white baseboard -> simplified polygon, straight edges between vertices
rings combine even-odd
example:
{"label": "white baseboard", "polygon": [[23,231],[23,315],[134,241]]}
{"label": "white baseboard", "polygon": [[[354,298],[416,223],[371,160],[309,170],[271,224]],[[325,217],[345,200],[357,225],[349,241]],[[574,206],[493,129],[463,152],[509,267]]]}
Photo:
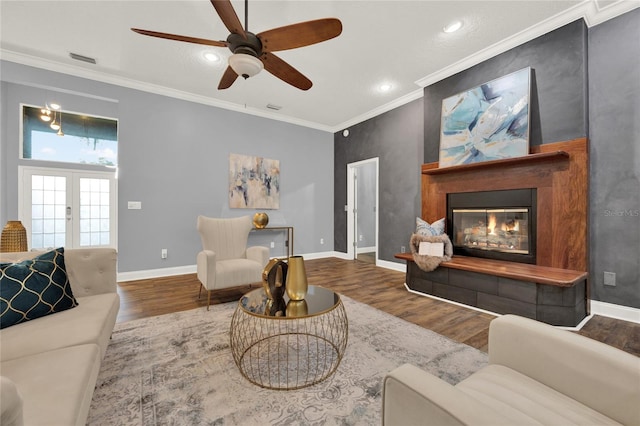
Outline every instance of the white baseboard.
{"label": "white baseboard", "polygon": [[117,281],[122,282],[146,279],[158,278],[170,276],[183,275],[196,273],[196,265],[189,265],[185,266],[175,267],[157,269],[126,272],[121,272],[117,274]]}
{"label": "white baseboard", "polygon": [[619,305],[599,301],[591,300],[590,304],[591,308],[591,314],[599,315],[640,324],[640,309]]}

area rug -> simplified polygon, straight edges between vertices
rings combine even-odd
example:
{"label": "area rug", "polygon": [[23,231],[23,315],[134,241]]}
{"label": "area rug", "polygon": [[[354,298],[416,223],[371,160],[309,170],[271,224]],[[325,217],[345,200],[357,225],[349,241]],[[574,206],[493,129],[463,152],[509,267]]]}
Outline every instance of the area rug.
{"label": "area rug", "polygon": [[117,324],[100,371],[89,415],[89,425],[372,425],[381,423],[382,386],[384,374],[405,363],[414,364],[454,385],[487,364],[487,355],[480,351],[343,296],[349,322],[349,332],[347,348],[336,373],[320,384],[294,391],[267,390],[252,384],[241,375],[234,363],[229,345],[229,325],[236,302],[213,306],[209,311],[203,308]]}

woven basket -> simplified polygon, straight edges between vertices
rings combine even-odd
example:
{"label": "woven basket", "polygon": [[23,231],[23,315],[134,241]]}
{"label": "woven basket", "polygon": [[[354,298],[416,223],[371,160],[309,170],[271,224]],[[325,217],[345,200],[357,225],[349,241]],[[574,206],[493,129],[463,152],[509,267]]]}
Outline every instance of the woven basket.
{"label": "woven basket", "polygon": [[26,230],[20,221],[8,221],[2,232],[0,242],[0,252],[21,252],[28,251]]}

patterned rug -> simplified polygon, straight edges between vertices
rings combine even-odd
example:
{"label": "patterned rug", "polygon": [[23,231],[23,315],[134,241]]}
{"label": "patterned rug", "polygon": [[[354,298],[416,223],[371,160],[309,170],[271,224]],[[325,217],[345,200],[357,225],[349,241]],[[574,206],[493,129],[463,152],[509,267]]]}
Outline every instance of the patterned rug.
{"label": "patterned rug", "polygon": [[100,372],[89,415],[89,425],[372,425],[381,423],[382,382],[386,373],[405,363],[412,363],[452,384],[457,383],[486,364],[487,358],[485,353],[343,296],[349,322],[348,344],[343,359],[335,374],[319,384],[295,391],[267,390],[251,384],[239,372],[233,360],[229,344],[229,325],[236,303],[212,306],[210,312],[203,308],[117,324]]}

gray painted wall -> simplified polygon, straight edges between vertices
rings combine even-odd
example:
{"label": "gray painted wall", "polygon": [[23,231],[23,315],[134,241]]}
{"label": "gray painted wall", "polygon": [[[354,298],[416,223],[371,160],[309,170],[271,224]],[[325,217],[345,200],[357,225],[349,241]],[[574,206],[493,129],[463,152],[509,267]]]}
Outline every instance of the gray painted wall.
{"label": "gray painted wall", "polygon": [[[196,255],[201,246],[195,219],[199,215],[226,217],[254,214],[255,210],[229,208],[227,196],[229,160],[230,153],[259,156],[281,160],[281,186],[280,210],[269,210],[270,224],[295,226],[295,254],[324,252],[333,250],[332,196],[333,182],[327,171],[333,170],[333,135],[325,132],[195,103],[2,61],[1,65],[2,87],[2,111],[7,114],[2,130],[2,186],[0,219],[2,223],[17,216],[17,164],[32,164],[27,160],[18,160],[19,102],[42,104],[53,92],[57,96],[62,91],[80,92],[84,96],[66,95],[60,102],[65,109],[119,118],[118,234],[119,272],[125,272],[194,265]],[[284,255],[284,234],[261,233],[253,233],[250,243],[267,245],[271,240],[277,243],[272,255]],[[127,210],[127,201],[142,201],[142,210]],[[84,95],[112,98],[117,102],[98,101]],[[160,258],[161,248],[167,248],[169,256],[166,260]],[[112,107],[108,113],[101,114],[98,109]]]}
{"label": "gray painted wall", "polygon": [[451,96],[526,67],[532,67],[532,80],[530,110],[530,146],[573,139],[587,136],[588,126],[587,122],[587,29],[583,21],[579,20],[494,57],[475,66],[425,88],[424,90],[425,164],[439,160],[440,121],[442,100]]}
{"label": "gray painted wall", "polygon": [[347,164],[376,157],[379,157],[379,245],[378,258],[387,261],[398,261],[393,256],[400,251],[401,246],[408,247],[409,238],[415,227],[415,216],[419,215],[421,202],[420,187],[420,167],[422,163],[424,142],[423,129],[423,101],[419,99],[349,128],[350,134],[345,138],[340,131],[334,135],[334,202],[335,206],[334,221],[334,246],[336,251],[347,253],[347,214],[344,210],[347,200]]}
{"label": "gray painted wall", "polygon": [[[589,79],[590,189],[590,237],[591,259],[590,263],[592,299],[617,304],[640,308],[640,9],[631,12],[590,29],[589,34]],[[603,271],[616,273],[617,287],[603,286]]]}

